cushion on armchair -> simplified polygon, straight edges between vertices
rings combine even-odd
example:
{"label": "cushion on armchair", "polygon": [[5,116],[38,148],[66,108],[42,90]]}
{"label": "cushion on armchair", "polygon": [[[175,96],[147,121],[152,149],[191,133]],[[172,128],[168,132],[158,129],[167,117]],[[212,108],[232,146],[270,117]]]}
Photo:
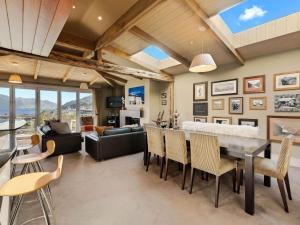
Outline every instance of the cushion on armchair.
{"label": "cushion on armchair", "polygon": [[71,131],[69,127],[69,124],[66,122],[55,122],[51,121],[50,124],[50,125],[53,131],[54,130],[56,133],[61,134],[67,134],[71,133]]}

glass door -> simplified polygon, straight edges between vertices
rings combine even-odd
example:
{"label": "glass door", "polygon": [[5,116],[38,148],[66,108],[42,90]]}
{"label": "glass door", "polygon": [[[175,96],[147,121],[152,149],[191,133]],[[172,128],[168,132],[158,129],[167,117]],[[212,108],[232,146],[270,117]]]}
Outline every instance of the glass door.
{"label": "glass door", "polygon": [[30,135],[34,133],[36,128],[36,93],[35,89],[15,88],[15,103],[14,101],[15,107],[15,119],[18,120],[25,120],[28,124],[21,129],[17,130],[17,134],[28,135]]}
{"label": "glass door", "polygon": [[39,120],[39,124],[43,124],[45,120],[49,120],[58,119],[58,103],[57,105],[58,99],[58,93],[57,91],[47,90],[40,90],[40,105]]}
{"label": "glass door", "polygon": [[61,94],[61,121],[63,122],[67,122],[69,125],[72,132],[76,132],[77,126],[77,117],[76,119],[77,113],[77,93],[75,92],[70,92],[62,91]]}

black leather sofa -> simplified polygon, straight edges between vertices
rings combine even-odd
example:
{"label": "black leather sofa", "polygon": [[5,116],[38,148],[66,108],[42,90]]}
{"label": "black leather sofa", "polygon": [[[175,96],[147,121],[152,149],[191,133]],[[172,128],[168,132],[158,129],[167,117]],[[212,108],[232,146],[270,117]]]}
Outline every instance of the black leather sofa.
{"label": "black leather sofa", "polygon": [[143,152],[146,147],[146,137],[142,127],[135,128],[118,128],[107,130],[105,130],[103,136],[98,136],[97,132],[86,135],[85,139],[85,143],[86,151],[97,161],[113,158],[117,157],[136,153]]}
{"label": "black leather sofa", "polygon": [[81,133],[58,134],[54,134],[48,135],[44,134],[40,128],[40,127],[37,129],[41,138],[40,148],[43,153],[47,150],[46,145],[47,141],[50,140],[54,140],[56,145],[54,154],[52,156],[63,154],[71,153],[75,152],[80,151],[82,147],[81,143],[83,142],[83,137],[82,139]]}

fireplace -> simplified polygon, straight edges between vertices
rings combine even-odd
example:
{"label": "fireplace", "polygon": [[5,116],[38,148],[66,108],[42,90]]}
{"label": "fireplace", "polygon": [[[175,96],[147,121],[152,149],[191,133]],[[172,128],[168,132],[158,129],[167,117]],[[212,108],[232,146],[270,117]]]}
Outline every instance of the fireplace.
{"label": "fireplace", "polygon": [[140,125],[140,118],[135,118],[127,116],[125,118],[125,125],[131,125],[136,124]]}

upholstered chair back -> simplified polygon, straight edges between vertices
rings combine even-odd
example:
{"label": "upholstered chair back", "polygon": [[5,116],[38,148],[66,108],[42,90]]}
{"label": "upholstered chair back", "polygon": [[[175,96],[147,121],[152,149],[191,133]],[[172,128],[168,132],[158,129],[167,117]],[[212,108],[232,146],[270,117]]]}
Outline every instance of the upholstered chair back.
{"label": "upholstered chair back", "polygon": [[191,163],[192,167],[197,169],[202,170],[215,175],[218,174],[218,169],[219,171],[221,161],[220,154],[220,149],[219,142],[217,136],[208,135],[197,133],[191,133],[190,135],[191,151]]}
{"label": "upholstered chair back", "polygon": [[277,172],[279,176],[279,177],[284,178],[288,170],[289,165],[290,161],[291,153],[291,148],[293,140],[293,136],[291,135],[288,136],[284,138],[283,139],[281,143],[280,152],[277,164]]}
{"label": "upholstered chair back", "polygon": [[159,156],[163,157],[165,156],[165,152],[163,135],[162,130],[161,128],[151,127],[147,127],[147,137],[148,147],[148,151]]}
{"label": "upholstered chair back", "polygon": [[167,130],[165,133],[166,149],[166,156],[167,158],[184,164],[188,164],[187,151],[187,149],[185,135],[184,131]]}

